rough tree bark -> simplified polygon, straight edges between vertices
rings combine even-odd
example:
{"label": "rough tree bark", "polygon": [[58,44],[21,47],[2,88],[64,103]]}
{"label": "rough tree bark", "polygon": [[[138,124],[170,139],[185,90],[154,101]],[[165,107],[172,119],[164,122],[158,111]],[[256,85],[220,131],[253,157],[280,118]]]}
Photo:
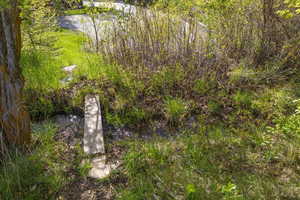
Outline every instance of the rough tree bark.
{"label": "rough tree bark", "polygon": [[9,8],[0,8],[0,127],[3,131],[5,140],[10,144],[17,145],[25,145],[30,143],[31,136],[30,119],[29,114],[28,114],[24,105],[22,94],[24,82],[21,72],[19,61],[20,61],[21,43],[20,21],[19,14],[19,10],[17,6],[17,0],[8,0],[9,4]]}
{"label": "rough tree bark", "polygon": [[272,42],[274,38],[275,34],[274,34],[276,29],[274,22],[274,0],[261,0],[261,6],[262,4],[261,12],[263,19],[262,17],[262,22],[260,30],[261,30],[260,47],[258,50],[257,54],[254,59],[255,61],[256,66],[262,65],[273,53],[274,49],[272,45]]}

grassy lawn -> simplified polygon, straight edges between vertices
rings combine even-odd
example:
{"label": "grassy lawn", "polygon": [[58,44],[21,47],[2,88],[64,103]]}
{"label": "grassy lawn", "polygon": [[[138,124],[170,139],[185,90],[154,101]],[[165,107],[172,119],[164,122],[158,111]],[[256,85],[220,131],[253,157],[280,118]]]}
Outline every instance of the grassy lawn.
{"label": "grassy lawn", "polygon": [[[188,134],[172,139],[163,139],[159,138],[148,141],[139,141],[128,143],[130,149],[124,159],[124,168],[123,172],[128,178],[129,183],[127,187],[121,188],[120,199],[128,200],[129,199],[154,199],[157,197],[164,199],[189,199],[193,200],[220,199],[233,199],[237,200],[248,199],[298,199],[300,196],[299,177],[299,151],[300,147],[299,126],[300,118],[298,113],[295,127],[289,121],[293,116],[287,120],[283,118],[279,126],[271,131],[259,127],[257,131],[229,130],[223,127],[214,126],[208,132],[208,136],[201,132],[194,134]],[[285,129],[289,129],[288,133],[283,133]],[[287,139],[285,134],[289,135]]]}
{"label": "grassy lawn", "polygon": [[54,45],[50,51],[43,52],[39,51],[23,51],[21,63],[23,67],[23,74],[26,80],[26,89],[30,89],[46,91],[58,89],[64,86],[60,82],[66,75],[62,70],[63,66],[77,65],[76,71],[74,72],[75,76],[85,76],[90,79],[98,77],[98,71],[102,64],[101,59],[96,54],[88,52],[84,50],[84,45],[87,41],[86,37],[82,34],[64,30],[59,32],[47,33],[50,37],[55,37],[56,39]]}
{"label": "grassy lawn", "polygon": [[84,9],[71,9],[64,11],[64,14],[67,15],[82,15],[87,13],[86,10],[87,9],[82,8]]}
{"label": "grassy lawn", "polygon": [[[79,15],[88,14],[89,12],[88,8],[83,8],[81,9],[72,9],[66,10],[64,11],[64,15]],[[104,13],[117,15],[123,13],[119,11],[112,8],[103,8],[99,7],[97,10],[97,13],[102,14]]]}

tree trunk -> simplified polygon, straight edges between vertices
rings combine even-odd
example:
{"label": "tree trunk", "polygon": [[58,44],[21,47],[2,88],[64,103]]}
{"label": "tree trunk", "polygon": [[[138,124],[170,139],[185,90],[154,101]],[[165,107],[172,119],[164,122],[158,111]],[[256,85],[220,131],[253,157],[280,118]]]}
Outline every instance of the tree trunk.
{"label": "tree trunk", "polygon": [[262,17],[263,15],[262,27],[261,31],[262,31],[261,35],[260,48],[257,55],[256,56],[255,61],[257,65],[263,64],[268,58],[274,54],[275,48],[273,43],[276,42],[276,25],[274,22],[276,14],[274,12],[274,7],[275,3],[274,0],[261,0],[262,8]]}
{"label": "tree trunk", "polygon": [[24,145],[29,144],[31,139],[30,118],[24,105],[22,94],[24,82],[21,72],[19,61],[20,61],[21,43],[20,21],[19,14],[19,10],[17,7],[17,0],[9,0],[9,8],[1,9],[0,7],[0,128],[2,128],[5,138],[9,144],[18,145]]}

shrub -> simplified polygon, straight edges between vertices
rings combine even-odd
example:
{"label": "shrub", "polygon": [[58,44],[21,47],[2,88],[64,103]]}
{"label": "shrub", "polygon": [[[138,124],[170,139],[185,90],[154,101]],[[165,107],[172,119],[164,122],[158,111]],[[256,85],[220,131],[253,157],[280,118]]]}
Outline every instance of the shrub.
{"label": "shrub", "polygon": [[182,119],[185,117],[188,112],[188,104],[181,99],[179,98],[177,98],[167,97],[164,104],[164,110],[165,116],[168,121],[173,124],[180,124]]}
{"label": "shrub", "polygon": [[274,133],[282,134],[287,137],[292,138],[297,137],[295,138],[300,139],[300,107],[299,100],[294,101],[298,103],[298,107],[295,112],[295,113],[287,117],[285,116],[281,116],[277,117],[274,121],[275,125],[273,128],[269,127],[269,132],[270,130],[273,134]]}
{"label": "shrub", "polygon": [[142,69],[139,73],[145,73],[150,70],[150,71],[157,70],[165,66],[174,66],[178,64],[186,66],[189,65],[197,66],[202,65],[206,57],[206,41],[203,41],[207,34],[205,27],[200,24],[197,20],[191,18],[187,22],[180,18],[171,16],[155,11],[149,11],[149,12],[141,10],[137,15],[131,16],[115,23],[105,39],[100,44],[100,50],[106,60],[110,62],[114,62],[133,69]]}
{"label": "shrub", "polygon": [[238,91],[234,94],[232,98],[233,98],[233,99],[237,105],[242,106],[250,107],[251,105],[252,100],[253,98],[250,92],[248,91],[242,91],[240,90]]}
{"label": "shrub", "polygon": [[201,79],[196,80],[195,83],[193,90],[200,95],[206,95],[209,90],[217,86],[217,84],[215,80],[215,77],[214,76],[210,76],[208,77],[204,77]]}
{"label": "shrub", "polygon": [[220,103],[214,100],[209,100],[207,105],[208,109],[209,112],[213,114],[217,114],[220,110],[221,109],[221,105],[219,104]]}
{"label": "shrub", "polygon": [[54,41],[55,43],[55,37],[48,35],[48,33],[56,29],[56,18],[57,10],[51,4],[51,0],[27,0],[21,2],[22,32],[22,38],[24,45],[22,46],[26,49],[43,50],[53,50],[52,47]]}
{"label": "shrub", "polygon": [[165,92],[163,93],[167,94],[174,88],[183,82],[186,77],[185,78],[186,75],[183,67],[179,65],[177,65],[173,67],[166,67],[155,73],[151,74],[151,80],[149,84],[154,91],[158,93],[161,92]]}
{"label": "shrub", "polygon": [[254,99],[253,100],[251,105],[252,109],[259,111],[259,113],[266,116],[267,118],[272,119],[272,118],[284,115],[284,114],[292,112],[295,107],[295,103],[292,101],[296,98],[294,90],[298,90],[299,89],[294,89],[290,87],[292,86],[287,85],[286,86],[282,86],[279,88],[266,88],[259,92],[257,94],[258,97]]}

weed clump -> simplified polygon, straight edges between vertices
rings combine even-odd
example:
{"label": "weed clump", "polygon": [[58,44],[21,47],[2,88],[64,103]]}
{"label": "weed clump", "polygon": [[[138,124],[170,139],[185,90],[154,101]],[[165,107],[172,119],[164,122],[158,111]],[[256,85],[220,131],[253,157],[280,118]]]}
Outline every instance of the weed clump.
{"label": "weed clump", "polygon": [[170,98],[166,98],[164,105],[165,108],[164,111],[166,119],[172,124],[180,124],[182,121],[185,116],[186,118],[186,116],[188,112],[188,104],[181,99],[177,98],[173,98],[169,97]]}

